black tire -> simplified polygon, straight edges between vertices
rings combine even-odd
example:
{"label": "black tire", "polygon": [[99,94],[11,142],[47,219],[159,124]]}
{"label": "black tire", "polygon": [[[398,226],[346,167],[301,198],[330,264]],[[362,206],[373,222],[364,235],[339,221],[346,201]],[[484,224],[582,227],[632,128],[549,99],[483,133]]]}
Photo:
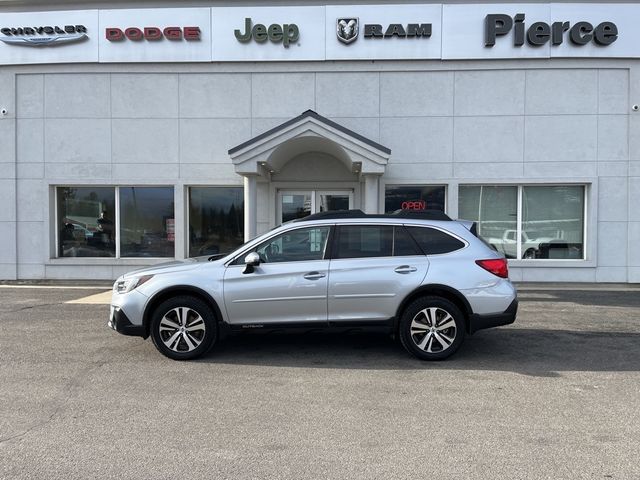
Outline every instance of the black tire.
{"label": "black tire", "polygon": [[[162,302],[154,311],[151,318],[150,333],[155,347],[164,355],[175,360],[188,360],[196,358],[208,352],[216,342],[218,335],[216,318],[214,312],[208,304],[198,298],[187,296],[176,296]],[[186,313],[186,320],[182,321],[180,312]],[[179,328],[172,328],[173,324],[178,325]],[[185,330],[188,328],[195,329],[190,331]]]}
{"label": "black tire", "polygon": [[[406,307],[400,319],[398,335],[403,346],[410,354],[422,360],[443,360],[456,352],[464,340],[465,332],[465,323],[463,314],[457,306],[445,298],[434,296],[427,296],[416,299]],[[437,309],[427,311],[430,316],[434,312],[436,317],[435,332],[431,330],[432,325],[429,316],[424,313],[425,309]],[[412,331],[412,325],[414,318],[420,326]],[[443,329],[438,329],[450,323],[452,325]],[[452,318],[447,320],[447,313]],[[448,345],[446,349],[442,342]]]}
{"label": "black tire", "polygon": [[536,257],[535,253],[535,249],[529,248],[531,249],[526,250],[524,254],[523,255],[523,259],[535,259]]}

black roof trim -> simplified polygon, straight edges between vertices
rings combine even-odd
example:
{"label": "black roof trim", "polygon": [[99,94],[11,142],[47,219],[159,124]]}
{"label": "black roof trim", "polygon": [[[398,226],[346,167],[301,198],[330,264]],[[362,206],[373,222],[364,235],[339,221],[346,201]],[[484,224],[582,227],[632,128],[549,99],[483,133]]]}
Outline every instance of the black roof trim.
{"label": "black roof trim", "polygon": [[263,133],[228,150],[228,154],[230,155],[264,138],[269,136],[278,131],[286,128],[293,124],[294,124],[307,117],[311,117],[356,139],[387,154],[391,153],[390,149],[367,138],[349,129],[318,114],[312,110],[307,110],[300,115],[285,122]]}
{"label": "black roof trim", "polygon": [[395,219],[400,218],[407,219],[428,220],[451,221],[451,218],[444,213],[438,210],[423,210],[419,211],[397,210],[390,214],[365,214],[362,210],[357,209],[353,210],[343,210],[329,211],[312,214],[298,219],[293,220],[293,222],[303,222],[317,220],[350,219],[375,218],[386,218]]}

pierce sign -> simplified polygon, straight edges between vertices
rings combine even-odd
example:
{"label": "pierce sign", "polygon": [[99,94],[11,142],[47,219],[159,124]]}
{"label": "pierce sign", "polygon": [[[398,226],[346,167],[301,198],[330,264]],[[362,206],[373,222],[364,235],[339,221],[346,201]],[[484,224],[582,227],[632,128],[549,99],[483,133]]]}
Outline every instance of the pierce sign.
{"label": "pierce sign", "polygon": [[579,46],[588,44],[592,41],[601,46],[608,46],[618,39],[618,29],[615,23],[606,20],[595,26],[588,22],[582,21],[576,22],[573,26],[567,21],[557,21],[550,24],[540,21],[532,23],[526,30],[524,13],[519,13],[512,17],[504,14],[490,14],[485,17],[485,46],[490,47],[495,45],[497,37],[505,36],[513,30],[513,45],[517,47],[524,45],[526,37],[527,43],[533,46],[541,46],[551,41],[551,45],[561,45],[564,40],[564,34],[568,31],[568,37],[571,43]]}

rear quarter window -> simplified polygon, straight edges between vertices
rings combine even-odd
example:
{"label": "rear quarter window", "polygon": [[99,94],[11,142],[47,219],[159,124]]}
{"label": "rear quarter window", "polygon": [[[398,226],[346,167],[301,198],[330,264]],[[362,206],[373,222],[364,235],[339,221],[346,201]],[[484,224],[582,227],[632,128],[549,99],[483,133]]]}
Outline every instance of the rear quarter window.
{"label": "rear quarter window", "polygon": [[438,229],[427,227],[406,227],[408,231],[426,255],[432,255],[449,253],[463,248],[465,244],[456,238]]}

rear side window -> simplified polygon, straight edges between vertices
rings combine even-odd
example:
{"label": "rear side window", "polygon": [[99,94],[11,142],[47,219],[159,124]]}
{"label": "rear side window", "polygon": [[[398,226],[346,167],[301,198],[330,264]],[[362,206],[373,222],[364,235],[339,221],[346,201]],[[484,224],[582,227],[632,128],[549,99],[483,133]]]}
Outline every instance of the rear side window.
{"label": "rear side window", "polygon": [[393,256],[406,256],[423,255],[416,243],[411,237],[404,227],[394,227],[394,239]]}
{"label": "rear side window", "polygon": [[380,225],[347,225],[347,226],[337,226],[337,247],[332,258],[354,258],[377,257],[392,256],[393,234],[393,227]]}
{"label": "rear side window", "polygon": [[466,245],[463,242],[440,230],[427,227],[407,227],[407,229],[426,255],[432,255],[448,253],[461,249]]}
{"label": "rear side window", "polygon": [[404,227],[385,225],[360,225],[337,226],[337,248],[332,258],[355,258],[401,256],[423,255],[416,243],[408,233]]}

